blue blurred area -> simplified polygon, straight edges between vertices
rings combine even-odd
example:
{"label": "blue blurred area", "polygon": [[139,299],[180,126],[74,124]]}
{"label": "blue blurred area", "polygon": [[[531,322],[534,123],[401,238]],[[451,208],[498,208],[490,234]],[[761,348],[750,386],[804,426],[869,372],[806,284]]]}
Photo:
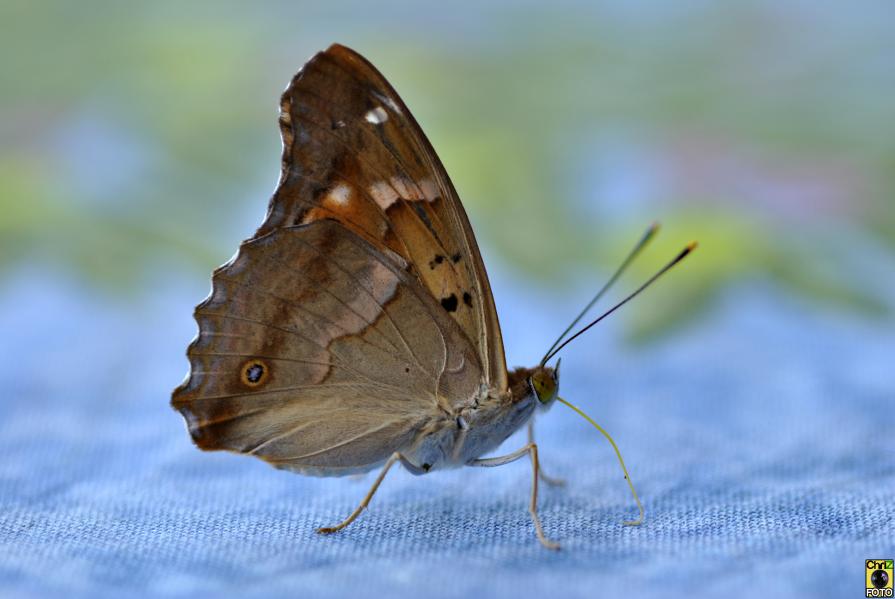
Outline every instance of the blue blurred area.
{"label": "blue blurred area", "polygon": [[[0,120],[0,333],[0,593],[4,596],[257,596],[373,594],[392,596],[696,595],[841,596],[862,593],[863,559],[894,556],[895,448],[892,424],[895,281],[895,16],[888,2],[833,5],[769,2],[499,2],[450,6],[349,0],[324,4],[6,2],[0,9]],[[260,222],[279,170],[276,98],[305,58],[337,40],[367,55],[395,85],[426,131],[458,187],[485,255],[502,321],[510,366],[533,364],[651,220],[663,221],[663,233],[615,292],[618,298],[695,237],[702,247],[665,281],[564,351],[562,391],[615,435],[647,509],[647,524],[635,530],[619,525],[635,511],[610,449],[582,420],[558,405],[538,424],[543,461],[570,486],[542,493],[543,524],[566,548],[555,556],[537,546],[525,508],[530,474],[523,463],[492,470],[389,476],[368,513],[342,535],[318,539],[312,529],[344,517],[366,490],[366,481],[308,479],[273,470],[256,459],[197,451],[167,401],[186,371],[185,347],[196,331],[191,308],[208,293],[211,268],[225,261]]]}
{"label": "blue blurred area", "polygon": [[[353,596],[357,594],[528,597],[560,592],[564,595],[715,596],[853,595],[861,590],[863,560],[894,553],[895,483],[891,428],[891,352],[895,336],[858,319],[835,318],[758,280],[732,288],[700,323],[645,349],[625,348],[619,322],[610,322],[565,352],[562,391],[611,431],[622,450],[648,513],[643,527],[620,525],[637,513],[608,444],[572,412],[558,405],[538,421],[542,460],[551,473],[568,478],[568,488],[542,490],[541,513],[548,532],[565,546],[557,555],[537,544],[526,510],[530,472],[524,462],[496,469],[467,469],[414,477],[399,471],[391,473],[368,511],[348,531],[333,537],[317,537],[314,528],[343,518],[365,492],[368,480],[306,478],[275,470],[255,458],[197,451],[165,398],[187,368],[182,348],[195,329],[189,314],[196,282],[164,277],[136,305],[101,299],[71,283],[23,274],[14,279],[0,304],[0,326],[19,342],[2,346],[4,417],[0,422],[0,592],[5,596],[193,596]],[[531,292],[527,281],[499,276],[494,281],[513,364],[534,362],[573,304],[561,295]],[[506,443],[508,450],[524,442],[519,434]]]}

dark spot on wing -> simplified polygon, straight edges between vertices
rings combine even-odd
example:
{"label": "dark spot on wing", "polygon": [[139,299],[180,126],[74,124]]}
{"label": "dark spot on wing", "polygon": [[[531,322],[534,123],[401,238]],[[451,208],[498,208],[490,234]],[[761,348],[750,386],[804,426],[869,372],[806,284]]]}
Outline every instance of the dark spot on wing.
{"label": "dark spot on wing", "polygon": [[263,374],[264,370],[263,366],[259,364],[254,364],[246,370],[246,377],[249,382],[253,383],[257,383],[260,379]]}
{"label": "dark spot on wing", "polygon": [[427,463],[423,463],[425,464],[422,464],[422,469],[426,472],[428,472],[431,468],[432,467],[431,464]]}
{"label": "dark spot on wing", "polygon": [[456,264],[460,261],[462,257],[460,253],[459,252],[454,254],[451,258],[452,262]]}
{"label": "dark spot on wing", "polygon": [[472,307],[472,298],[469,292],[464,292],[463,295],[463,303],[469,307]]}
{"label": "dark spot on wing", "polygon": [[452,294],[449,296],[441,299],[441,304],[444,309],[449,312],[453,312],[456,311],[458,304],[458,300],[456,294]]}
{"label": "dark spot on wing", "polygon": [[437,254],[429,263],[429,267],[434,270],[437,265],[439,265],[444,262],[445,258],[443,255]]}
{"label": "dark spot on wing", "polygon": [[244,363],[240,375],[240,379],[243,384],[250,387],[256,387],[263,383],[267,379],[268,371],[267,367],[261,360],[253,359]]}

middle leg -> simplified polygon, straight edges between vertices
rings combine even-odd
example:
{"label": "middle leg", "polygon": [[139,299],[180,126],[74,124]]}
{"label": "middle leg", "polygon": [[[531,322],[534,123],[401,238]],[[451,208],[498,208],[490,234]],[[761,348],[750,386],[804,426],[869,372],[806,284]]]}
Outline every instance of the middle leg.
{"label": "middle leg", "polygon": [[[557,486],[561,487],[566,485],[566,480],[562,478],[552,477],[545,473],[542,466],[539,469],[539,475],[542,481],[551,486]],[[528,422],[528,444],[535,444],[534,433],[534,417]]]}
{"label": "middle leg", "polygon": [[472,460],[468,465],[483,467],[494,467],[514,462],[527,454],[531,457],[532,471],[532,487],[529,511],[535,526],[537,536],[542,545],[549,549],[559,549],[561,545],[548,539],[544,533],[537,512],[537,506],[539,471],[539,465],[537,447],[536,443],[529,443],[522,448],[505,456]]}

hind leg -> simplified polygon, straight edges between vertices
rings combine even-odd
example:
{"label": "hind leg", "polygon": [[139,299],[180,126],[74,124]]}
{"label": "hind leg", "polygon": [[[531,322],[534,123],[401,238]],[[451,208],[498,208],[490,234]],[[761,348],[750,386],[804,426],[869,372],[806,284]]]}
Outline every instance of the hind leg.
{"label": "hind leg", "polygon": [[334,533],[346,527],[356,519],[369,504],[372,498],[390,469],[396,462],[400,461],[406,465],[410,464],[399,452],[395,452],[386,462],[374,482],[367,494],[358,506],[344,521],[337,525],[330,527],[322,527],[317,530],[318,533],[325,534]]}

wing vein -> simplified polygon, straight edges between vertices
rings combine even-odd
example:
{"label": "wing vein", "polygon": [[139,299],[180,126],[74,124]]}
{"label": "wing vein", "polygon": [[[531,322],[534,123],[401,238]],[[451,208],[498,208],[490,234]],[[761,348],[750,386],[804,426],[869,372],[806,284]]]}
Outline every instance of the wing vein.
{"label": "wing vein", "polygon": [[[390,178],[372,167],[362,157],[357,156],[358,160],[392,189],[400,202],[409,209],[422,230],[431,238],[432,243],[444,256],[451,253],[444,247],[443,243],[432,228],[420,216],[411,204],[412,200],[403,197],[402,193],[393,185]],[[325,126],[303,116],[300,122],[317,130],[335,141],[347,152],[352,152],[343,138],[335,134]],[[376,136],[368,136],[379,141],[381,146],[390,154],[401,167],[401,171],[409,187],[413,187],[421,198],[425,199],[425,195],[404,167],[404,162],[397,156]],[[339,174],[342,179],[352,183],[355,188],[364,189],[349,177],[334,169],[333,172]],[[308,90],[304,90],[300,93],[322,99],[320,96]],[[448,260],[447,265],[455,274],[459,278],[456,268]],[[429,216],[441,222],[434,210]],[[406,255],[411,256],[408,246],[402,238],[402,243],[408,251]],[[398,233],[393,226],[392,231],[400,238]],[[372,203],[379,205],[374,199]],[[386,221],[390,222],[386,214]],[[369,198],[369,194],[363,194]],[[428,205],[428,201],[424,202]]]}
{"label": "wing vein", "polygon": [[[328,261],[335,266],[358,285],[379,307],[381,311],[385,316],[405,347],[417,366],[423,373],[428,374],[402,332],[397,326],[388,311],[369,289],[367,289],[356,275],[344,267],[331,257],[324,253],[318,248],[299,237],[300,241],[305,245],[310,248],[322,258]],[[379,263],[385,265],[381,260]],[[391,274],[395,274],[393,270]],[[400,278],[396,277],[400,281]]]}
{"label": "wing vein", "polygon": [[311,452],[296,456],[277,458],[272,460],[268,458],[268,461],[277,462],[275,463],[301,460],[320,455],[350,444],[369,435],[374,434],[388,427],[400,422],[399,420],[389,420],[376,427],[368,429],[349,438],[339,442]]}
{"label": "wing vein", "polygon": [[[292,306],[318,320],[327,323],[342,330],[345,335],[353,335],[353,333],[338,323],[331,320],[324,316],[317,314],[301,304],[293,300],[279,296],[266,289],[259,287],[252,287],[247,284],[228,277],[221,277],[222,280],[235,284],[250,290],[252,292],[260,293],[287,305]],[[363,337],[362,341],[386,353],[393,353],[389,350],[373,343],[369,340]],[[346,305],[351,311],[367,325],[372,327],[373,323],[369,321],[360,314]],[[398,349],[390,340],[380,333],[380,335],[391,347],[394,352],[398,352]],[[284,266],[289,267],[288,264],[274,257],[273,261]],[[331,296],[336,297],[325,287],[320,288]],[[239,302],[239,300],[230,300],[236,301],[246,306],[245,302]],[[294,272],[300,272],[296,269],[290,268]],[[326,348],[317,344],[321,347]]]}

